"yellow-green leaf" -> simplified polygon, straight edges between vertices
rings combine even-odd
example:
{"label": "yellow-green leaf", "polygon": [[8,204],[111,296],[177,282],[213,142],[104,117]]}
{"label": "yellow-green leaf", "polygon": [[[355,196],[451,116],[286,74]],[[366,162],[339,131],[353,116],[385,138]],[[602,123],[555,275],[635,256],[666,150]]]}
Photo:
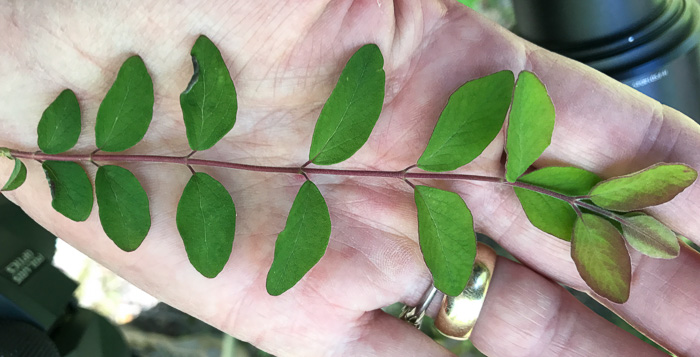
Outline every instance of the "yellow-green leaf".
{"label": "yellow-green leaf", "polygon": [[434,286],[447,295],[458,296],[464,289],[471,274],[476,253],[476,238],[473,226],[472,214],[460,196],[455,193],[427,186],[416,186],[414,194],[418,216],[419,242],[426,264],[433,276]]}
{"label": "yellow-green leaf", "polygon": [[629,255],[622,236],[616,227],[604,218],[591,214],[585,213],[575,223],[572,240],[571,255],[582,278],[596,293],[615,303],[625,303],[629,298],[631,279],[631,264]]}
{"label": "yellow-green leaf", "polygon": [[188,257],[193,267],[205,277],[214,278],[222,271],[231,254],[235,231],[236,212],[232,198],[224,186],[206,173],[197,172],[191,177],[184,190],[177,207],[176,222],[178,230],[183,240]]}
{"label": "yellow-green leaf", "polygon": [[278,236],[275,246],[274,260],[267,276],[266,288],[269,294],[275,296],[280,295],[294,286],[324,255],[328,244],[331,231],[331,223],[328,208],[324,199],[317,187],[310,181],[306,181],[301,187],[293,203],[284,229]]}
{"label": "yellow-green leaf", "polygon": [[532,72],[524,71],[519,74],[515,89],[507,127],[506,150],[507,154],[506,171],[506,179],[510,182],[515,182],[539,157],[550,144],[555,120],[555,110],[552,102],[543,83]]}
{"label": "yellow-green leaf", "polygon": [[95,180],[95,189],[99,212],[100,222],[106,234],[121,249],[125,251],[134,251],[139,247],[150,229],[151,221],[148,197],[138,180],[129,170],[118,166],[106,165],[98,169]]}
{"label": "yellow-green leaf", "polygon": [[[554,197],[522,188],[514,187],[515,192],[528,218],[533,225],[543,231],[566,241],[570,241],[577,215],[569,203]],[[594,185],[601,181],[598,176],[585,170],[573,167],[547,167],[532,172],[519,178],[518,181],[524,183],[547,189],[568,196],[579,196],[586,195]]]}
{"label": "yellow-green leaf", "polygon": [[182,109],[187,138],[191,149],[199,151],[211,148],[232,129],[235,123],[237,111],[237,96],[233,81],[225,62],[218,48],[210,39],[202,35],[196,41],[191,51],[193,66],[193,75],[187,88],[180,96],[180,104]]}
{"label": "yellow-green leaf", "polygon": [[52,206],[57,212],[74,221],[85,221],[91,215],[93,204],[93,187],[84,169],[78,164],[74,162],[54,161],[44,161],[42,165],[48,181],[52,197]]}
{"label": "yellow-green leaf", "polygon": [[656,258],[669,259],[677,257],[680,252],[680,245],[677,237],[675,233],[661,222],[650,216],[638,213],[635,213],[620,217],[619,222],[621,223],[624,237],[631,246],[638,251],[648,256]]}
{"label": "yellow-green leaf", "polygon": [[429,171],[447,171],[454,170],[470,162],[482,153],[485,148],[491,143],[501,130],[510,104],[513,91],[514,77],[512,71],[501,71],[484,77],[467,82],[451,95],[446,106],[442,112],[426,148],[417,163],[420,168]]}
{"label": "yellow-green leaf", "polygon": [[51,154],[58,154],[66,151],[72,148],[78,141],[81,131],[81,116],[79,104],[76,95],[69,88],[60,93],[56,99],[51,103],[43,113],[37,128],[38,140],[38,146],[44,153]]}
{"label": "yellow-green leaf", "polygon": [[341,162],[349,158],[362,147],[369,137],[379,117],[383,104],[385,89],[385,73],[383,69],[384,60],[379,48],[373,44],[369,44],[362,47],[350,58],[342,72],[336,86],[324,106],[317,121],[314,131],[308,160],[319,165],[329,165]]}
{"label": "yellow-green leaf", "polygon": [[137,144],[145,135],[152,120],[154,101],[154,92],[152,80],[142,59],[138,56],[132,56],[123,63],[112,86],[106,95],[99,108],[95,125],[96,145],[100,150],[110,152],[117,152],[125,150]]}
{"label": "yellow-green leaf", "polygon": [[667,202],[691,185],[697,178],[697,172],[692,168],[684,164],[659,163],[637,172],[627,175],[612,178],[599,183],[589,192],[592,202],[599,206],[610,210],[627,212],[637,210]]}

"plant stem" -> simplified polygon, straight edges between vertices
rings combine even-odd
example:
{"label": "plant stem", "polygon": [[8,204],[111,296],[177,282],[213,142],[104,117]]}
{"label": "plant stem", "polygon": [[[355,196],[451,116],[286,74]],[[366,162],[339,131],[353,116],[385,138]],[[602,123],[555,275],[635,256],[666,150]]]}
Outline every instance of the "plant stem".
{"label": "plant stem", "polygon": [[579,204],[575,197],[573,197],[558,193],[538,186],[521,182],[516,182],[510,183],[512,182],[503,181],[502,183],[510,186],[517,187],[529,190],[535,192],[543,194],[559,199],[573,205]]}
{"label": "plant stem", "polygon": [[579,207],[584,208],[591,211],[599,214],[603,216],[614,220],[622,223],[623,222],[618,215],[599,207],[589,203],[583,202],[576,200],[575,204]]}
{"label": "plant stem", "polygon": [[201,159],[194,159],[187,156],[129,155],[97,154],[82,155],[78,154],[60,154],[54,155],[37,152],[29,152],[10,150],[12,157],[35,160],[43,160],[85,162],[134,162],[167,163],[184,165],[218,167],[249,171],[275,173],[323,175],[374,177],[379,177],[405,179],[465,180],[501,183],[503,179],[496,177],[462,174],[422,173],[408,173],[403,170],[396,171],[328,169],[303,167],[288,167],[253,165]]}
{"label": "plant stem", "polygon": [[188,167],[195,166],[201,166],[218,167],[257,172],[278,173],[309,175],[325,175],[394,178],[403,180],[413,186],[407,179],[461,180],[466,181],[475,181],[496,183],[525,189],[565,201],[574,207],[578,206],[600,214],[608,218],[617,219],[614,214],[598,207],[579,200],[575,197],[565,195],[537,186],[521,182],[509,182],[499,177],[464,174],[421,172],[407,172],[413,165],[403,170],[393,171],[369,170],[353,170],[312,168],[306,167],[310,162],[298,167],[288,167],[253,165],[234,163],[222,161],[191,158],[192,154],[185,156],[135,155],[97,154],[98,150],[88,155],[74,154],[47,154],[40,152],[30,152],[10,150],[11,157],[43,161],[47,160],[60,161],[89,162],[95,163],[100,162],[139,162],[181,164]]}

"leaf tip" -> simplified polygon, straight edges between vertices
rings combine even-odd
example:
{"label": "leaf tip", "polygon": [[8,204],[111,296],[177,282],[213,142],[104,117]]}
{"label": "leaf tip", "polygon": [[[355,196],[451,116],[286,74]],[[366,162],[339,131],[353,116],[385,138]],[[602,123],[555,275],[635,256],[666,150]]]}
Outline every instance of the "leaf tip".
{"label": "leaf tip", "polygon": [[289,290],[292,287],[286,288],[280,287],[280,284],[276,283],[272,277],[272,274],[268,273],[266,283],[266,290],[270,296],[278,296]]}

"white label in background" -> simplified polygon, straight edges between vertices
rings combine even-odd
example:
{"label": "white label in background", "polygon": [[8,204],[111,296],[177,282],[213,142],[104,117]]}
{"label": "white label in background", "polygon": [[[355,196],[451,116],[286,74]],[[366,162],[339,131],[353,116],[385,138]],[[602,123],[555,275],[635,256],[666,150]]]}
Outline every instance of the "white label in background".
{"label": "white label in background", "polygon": [[23,283],[46,259],[42,254],[36,253],[28,248],[4,267],[3,272],[4,273],[8,274],[12,281],[19,285]]}
{"label": "white label in background", "polygon": [[662,70],[651,74],[641,78],[629,81],[625,81],[625,83],[632,87],[636,89],[647,85],[655,82],[667,76],[668,76],[668,72],[667,68]]}

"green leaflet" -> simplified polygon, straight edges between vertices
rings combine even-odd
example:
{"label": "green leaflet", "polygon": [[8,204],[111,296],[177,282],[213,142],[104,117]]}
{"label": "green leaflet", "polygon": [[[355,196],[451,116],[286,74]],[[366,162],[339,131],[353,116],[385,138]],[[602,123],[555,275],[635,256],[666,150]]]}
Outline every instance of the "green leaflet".
{"label": "green leaflet", "polygon": [[416,186],[414,195],[418,216],[419,242],[426,264],[433,276],[435,287],[447,295],[456,296],[463,291],[471,274],[476,253],[476,238],[473,226],[473,219],[470,211],[462,199],[458,194],[427,186]]}
{"label": "green leaflet", "polygon": [[184,190],[177,207],[176,222],[178,230],[183,240],[189,260],[196,270],[206,277],[213,278],[222,271],[231,254],[235,231],[236,212],[232,198],[224,186],[206,173],[197,172],[191,177]]}
{"label": "green leaflet", "polygon": [[474,80],[467,82],[451,95],[446,106],[442,112],[427,146],[417,163],[418,167],[427,171],[447,171],[454,170],[470,162],[482,153],[485,148],[492,142],[502,128],[511,100],[514,82],[514,74],[510,71],[502,71]]}
{"label": "green leaflet", "polygon": [[604,218],[591,214],[585,213],[575,223],[572,241],[571,255],[582,278],[596,293],[615,303],[625,303],[629,296],[631,280],[631,264],[629,255],[623,239],[619,231],[609,222]]}
{"label": "green leaflet", "polygon": [[99,211],[100,222],[106,234],[121,249],[125,251],[133,251],[138,248],[146,236],[151,226],[151,221],[148,197],[138,180],[130,171],[119,166],[105,165],[98,168],[95,180],[95,189]]}
{"label": "green leaflet", "polygon": [[119,71],[115,81],[99,107],[95,127],[96,145],[101,151],[114,152],[123,151],[135,145],[144,137],[152,119],[154,102],[154,93],[152,80],[140,56],[132,56],[125,61]]}
{"label": "green leaflet", "polygon": [[506,165],[506,179],[510,182],[515,182],[537,159],[550,144],[554,126],[555,112],[552,102],[543,83],[532,72],[524,71],[519,74],[515,89],[507,129],[506,151],[508,155]]}
{"label": "green leaflet", "polygon": [[[553,197],[518,187],[513,188],[528,218],[533,225],[543,231],[566,241],[570,241],[577,215],[569,203]],[[535,185],[568,196],[582,196],[587,194],[593,186],[601,180],[598,176],[585,170],[573,167],[547,167],[530,173],[519,178],[519,182]]]}
{"label": "green leaflet", "polygon": [[15,164],[12,172],[8,180],[5,184],[0,191],[11,191],[16,189],[20,187],[25,181],[27,172],[26,167],[21,160],[16,158],[12,158]]}
{"label": "green leaflet", "polygon": [[180,103],[186,130],[187,139],[192,150],[199,151],[211,148],[231,130],[235,124],[237,109],[237,100],[236,91],[228,69],[224,60],[216,45],[207,36],[201,35],[195,43],[191,51],[193,66],[193,75],[187,88],[180,96]]}
{"label": "green leaflet", "polygon": [[93,204],[93,190],[92,185],[84,169],[78,164],[74,162],[52,161],[45,161],[42,165],[46,175],[52,195],[52,205],[55,210],[73,221],[85,221],[91,215]]}
{"label": "green leaflet", "polygon": [[323,108],[318,119],[314,131],[309,156],[310,161],[319,165],[329,165],[341,162],[349,158],[362,147],[369,137],[377,121],[383,106],[385,87],[385,73],[383,69],[384,60],[380,50],[375,44],[369,44],[362,47],[350,58],[342,72],[336,86]]}
{"label": "green leaflet", "polygon": [[293,203],[284,229],[278,236],[275,246],[274,260],[267,276],[266,288],[269,294],[275,296],[282,294],[294,286],[323,256],[328,245],[331,231],[331,223],[328,208],[324,199],[317,187],[310,181],[306,181],[301,187]]}
{"label": "green leaflet", "polygon": [[680,252],[680,245],[675,233],[662,223],[650,216],[639,213],[634,213],[619,218],[622,228],[624,237],[631,246],[638,251],[648,256],[656,258],[669,259],[677,257]]}
{"label": "green leaflet", "polygon": [[692,168],[684,164],[677,164],[659,163],[634,173],[605,180],[594,187],[589,194],[594,204],[610,210],[627,212],[642,209],[646,207],[664,203],[672,199],[695,181],[698,173]]}
{"label": "green leaflet", "polygon": [[78,141],[81,131],[81,118],[80,107],[76,95],[69,88],[60,93],[56,99],[49,105],[42,115],[37,128],[38,140],[38,146],[44,153],[51,154],[58,154],[66,151],[72,148]]}

